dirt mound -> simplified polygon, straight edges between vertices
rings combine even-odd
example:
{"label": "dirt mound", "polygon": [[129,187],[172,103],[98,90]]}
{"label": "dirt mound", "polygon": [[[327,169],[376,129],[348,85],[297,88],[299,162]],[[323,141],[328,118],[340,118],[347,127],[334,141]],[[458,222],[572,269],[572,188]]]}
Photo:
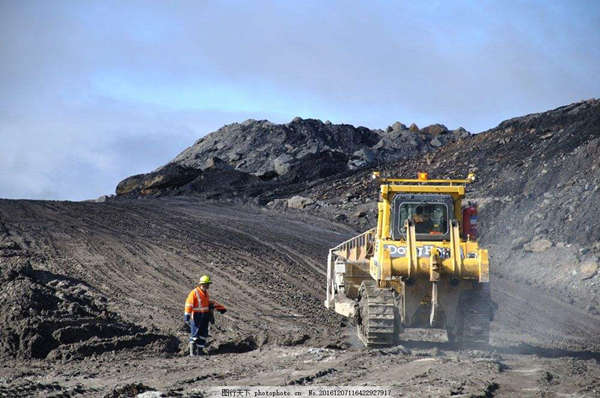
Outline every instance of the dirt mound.
{"label": "dirt mound", "polygon": [[107,310],[107,299],[82,281],[40,270],[34,270],[27,259],[14,256],[10,259],[0,256],[0,282],[3,287],[0,293],[0,323],[2,330],[0,337],[0,355],[25,359],[33,358],[64,359],[82,358],[95,354],[134,348],[149,350],[156,352],[176,352],[180,342],[174,337],[150,332],[145,328],[125,321],[116,314]]}
{"label": "dirt mound", "polygon": [[141,383],[132,383],[122,386],[116,387],[109,393],[103,396],[106,398],[112,398],[131,397],[136,396],[145,392],[152,391],[156,391],[150,387],[146,386]]}
{"label": "dirt mound", "polygon": [[260,346],[266,343],[265,339],[261,339],[254,336],[247,336],[243,338],[229,339],[227,341],[219,342],[218,340],[209,345],[208,350],[209,354],[242,353],[252,351],[256,349]]}

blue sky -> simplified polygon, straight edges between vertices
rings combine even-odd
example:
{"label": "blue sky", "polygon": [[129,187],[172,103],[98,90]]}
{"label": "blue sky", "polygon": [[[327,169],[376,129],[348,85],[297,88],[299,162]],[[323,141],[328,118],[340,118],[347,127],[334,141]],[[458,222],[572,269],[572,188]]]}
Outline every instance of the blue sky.
{"label": "blue sky", "polygon": [[167,162],[200,137],[229,123],[252,118],[284,123],[299,116],[382,129],[396,121],[423,126],[437,122],[479,133],[508,118],[541,111],[600,95],[600,2],[594,1],[240,1],[0,1],[0,173],[0,198],[18,198],[83,200],[114,192],[116,184],[127,176],[152,170]]}

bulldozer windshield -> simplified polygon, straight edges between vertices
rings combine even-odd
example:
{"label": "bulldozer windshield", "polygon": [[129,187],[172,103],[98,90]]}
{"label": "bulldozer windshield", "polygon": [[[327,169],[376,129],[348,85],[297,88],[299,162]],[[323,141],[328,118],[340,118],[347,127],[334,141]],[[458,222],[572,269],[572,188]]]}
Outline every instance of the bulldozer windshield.
{"label": "bulldozer windshield", "polygon": [[393,202],[392,219],[392,238],[395,240],[405,239],[406,231],[405,223],[407,219],[412,220],[415,226],[415,231],[418,240],[439,240],[448,239],[450,222],[449,215],[452,216],[452,207],[453,203],[451,197],[426,195],[397,195]]}

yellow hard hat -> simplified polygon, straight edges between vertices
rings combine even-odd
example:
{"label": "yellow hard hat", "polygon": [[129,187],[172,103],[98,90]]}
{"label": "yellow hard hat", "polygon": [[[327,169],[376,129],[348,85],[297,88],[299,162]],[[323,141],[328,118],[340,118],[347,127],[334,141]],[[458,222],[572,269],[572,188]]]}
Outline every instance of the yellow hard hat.
{"label": "yellow hard hat", "polygon": [[211,284],[212,282],[209,276],[207,275],[202,275],[200,279],[199,284]]}

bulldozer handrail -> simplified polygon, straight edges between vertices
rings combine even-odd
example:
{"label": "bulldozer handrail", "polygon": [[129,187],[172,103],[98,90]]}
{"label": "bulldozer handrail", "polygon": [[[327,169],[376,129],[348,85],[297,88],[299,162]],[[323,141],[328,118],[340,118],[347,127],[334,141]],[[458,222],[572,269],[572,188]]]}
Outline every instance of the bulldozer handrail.
{"label": "bulldozer handrail", "polygon": [[331,248],[329,252],[339,250],[343,248],[345,248],[349,245],[352,245],[349,247],[355,247],[356,243],[361,239],[359,238],[365,237],[367,241],[372,241],[372,236],[377,228],[372,228],[368,230],[343,242],[339,244],[333,248]]}

